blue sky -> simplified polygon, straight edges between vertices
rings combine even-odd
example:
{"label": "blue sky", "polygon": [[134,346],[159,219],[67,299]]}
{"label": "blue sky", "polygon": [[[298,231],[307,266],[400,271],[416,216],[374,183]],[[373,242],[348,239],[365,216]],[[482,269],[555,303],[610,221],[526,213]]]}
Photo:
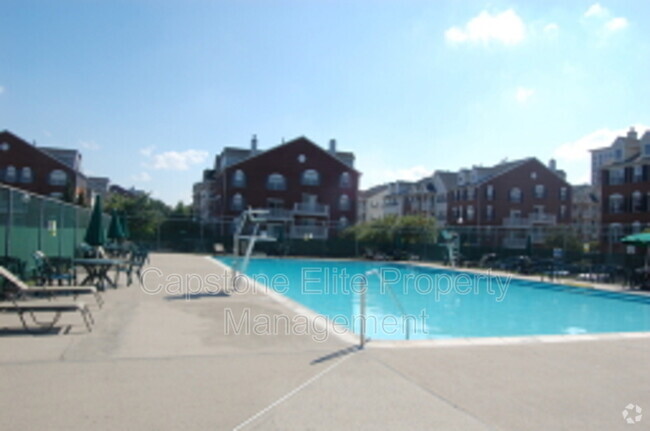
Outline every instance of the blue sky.
{"label": "blue sky", "polygon": [[223,146],[247,146],[254,132],[262,150],[303,134],[323,146],[336,137],[340,149],[355,151],[363,187],[396,179],[414,179],[438,169],[456,169],[530,156],[546,161],[554,156],[573,182],[587,182],[589,171],[588,149],[608,144],[633,124],[644,132],[650,123],[650,29],[642,19],[650,15],[650,1],[513,2],[509,1],[127,1],[61,0],[56,2],[4,0],[0,17],[0,126],[42,146],[77,147],[83,151],[85,173],[110,177],[114,183],[145,189],[167,202],[190,201],[192,186]]}

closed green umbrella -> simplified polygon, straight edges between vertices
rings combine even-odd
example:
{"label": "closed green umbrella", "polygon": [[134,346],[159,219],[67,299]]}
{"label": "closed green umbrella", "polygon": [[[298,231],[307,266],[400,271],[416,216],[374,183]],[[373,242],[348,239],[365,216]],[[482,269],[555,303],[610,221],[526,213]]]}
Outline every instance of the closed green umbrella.
{"label": "closed green umbrella", "polygon": [[119,217],[123,231],[124,235],[124,238],[127,239],[130,237],[130,231],[128,227],[128,224],[126,216],[124,212],[119,213]]}
{"label": "closed green umbrella", "polygon": [[121,240],[125,238],[125,235],[120,218],[114,209],[112,211],[112,215],[111,220],[109,225],[107,237],[113,240]]}
{"label": "closed green umbrella", "polygon": [[104,245],[106,241],[106,233],[103,227],[102,200],[99,194],[96,198],[92,212],[90,221],[86,232],[85,239],[84,239],[87,244],[98,247]]}

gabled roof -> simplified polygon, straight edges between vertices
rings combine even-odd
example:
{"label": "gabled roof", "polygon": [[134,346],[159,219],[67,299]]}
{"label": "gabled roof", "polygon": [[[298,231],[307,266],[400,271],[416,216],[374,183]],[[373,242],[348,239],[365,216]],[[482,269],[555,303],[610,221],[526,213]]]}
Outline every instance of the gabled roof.
{"label": "gabled roof", "polygon": [[[70,165],[59,158],[55,157],[52,153],[44,150],[49,147],[39,147],[31,144],[22,138],[7,130],[3,130],[5,131],[0,131],[0,139],[3,135],[7,135],[44,156],[66,167],[75,171],[77,175],[81,176],[82,178],[86,178],[84,174],[79,170]],[[66,150],[58,149],[64,151],[72,151],[78,154],[78,150]],[[54,150],[51,147],[50,150]]]}
{"label": "gabled roof", "polygon": [[458,173],[454,172],[444,171],[437,171],[434,173],[434,177],[438,176],[446,189],[449,190],[457,186],[457,179]]}
{"label": "gabled roof", "polygon": [[[349,152],[336,152],[335,155],[319,146],[309,139],[304,136],[301,136],[271,148],[263,151],[257,150],[255,154],[251,154],[246,158],[227,166],[227,168],[231,168],[258,157],[266,155],[282,147],[294,144],[300,141],[306,142],[318,150],[327,155],[337,162],[344,165],[349,169],[360,175],[361,173],[355,168],[349,164],[344,162],[339,155],[354,159],[353,153]],[[238,148],[226,147],[228,150],[240,150],[252,153],[252,151]]]}

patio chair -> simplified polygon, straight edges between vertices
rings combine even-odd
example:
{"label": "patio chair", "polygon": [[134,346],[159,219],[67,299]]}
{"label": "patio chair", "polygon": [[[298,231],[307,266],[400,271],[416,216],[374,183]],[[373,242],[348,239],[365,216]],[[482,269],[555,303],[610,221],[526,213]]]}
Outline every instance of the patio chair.
{"label": "patio chair", "polygon": [[35,271],[36,279],[39,285],[52,284],[56,281],[60,286],[64,280],[70,285],[76,284],[76,271],[71,259],[61,258],[49,258],[40,250],[33,253],[33,257],[35,264]]}
{"label": "patio chair", "polygon": [[4,267],[0,266],[0,276],[5,279],[4,294],[13,298],[17,297],[34,296],[42,295],[51,298],[55,296],[68,295],[72,295],[74,300],[78,295],[85,294],[93,294],[99,308],[103,306],[104,302],[102,297],[96,287],[92,286],[43,286],[31,287],[26,285],[25,283]]}
{"label": "patio chair", "polygon": [[148,254],[145,250],[137,249],[132,251],[129,260],[123,264],[117,266],[116,285],[118,279],[121,272],[125,273],[127,280],[127,286],[130,286],[132,283],[133,272],[137,275],[139,282],[142,276],[141,271],[148,258]]}

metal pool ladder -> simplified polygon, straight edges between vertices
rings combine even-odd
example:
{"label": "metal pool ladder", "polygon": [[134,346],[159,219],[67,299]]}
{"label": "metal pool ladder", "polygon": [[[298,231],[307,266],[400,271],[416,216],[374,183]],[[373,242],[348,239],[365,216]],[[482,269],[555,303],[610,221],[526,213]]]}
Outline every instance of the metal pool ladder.
{"label": "metal pool ladder", "polygon": [[373,274],[377,276],[382,287],[386,286],[392,300],[397,307],[406,324],[405,331],[405,339],[410,341],[410,334],[411,330],[410,325],[410,321],[401,302],[395,294],[391,286],[389,285],[384,285],[384,280],[380,273],[376,268],[365,272],[364,282],[360,294],[360,347],[363,348],[366,340],[365,334],[366,326],[366,313],[368,277]]}

